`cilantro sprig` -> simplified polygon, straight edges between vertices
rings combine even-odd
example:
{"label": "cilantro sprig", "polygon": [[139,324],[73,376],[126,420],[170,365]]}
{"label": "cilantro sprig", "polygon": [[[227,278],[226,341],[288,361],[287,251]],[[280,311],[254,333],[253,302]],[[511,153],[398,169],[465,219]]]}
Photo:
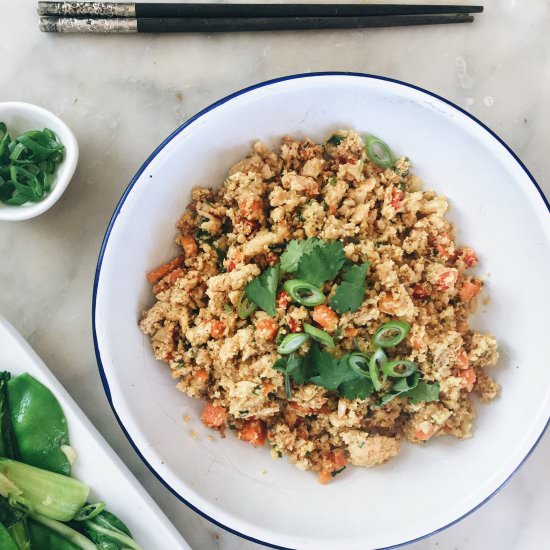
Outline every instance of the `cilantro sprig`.
{"label": "cilantro sprig", "polygon": [[304,254],[300,259],[296,271],[297,277],[319,287],[325,282],[333,279],[337,276],[345,261],[345,255],[343,245],[340,241],[329,241],[320,246],[316,246],[310,251]]}
{"label": "cilantro sprig", "polygon": [[285,251],[280,258],[281,269],[287,273],[293,273],[297,270],[299,262],[303,255],[307,254],[313,250],[316,247],[323,245],[323,241],[317,238],[309,238],[311,239],[299,240],[291,240],[287,245]]}
{"label": "cilantro sprig", "polygon": [[261,275],[248,283],[244,291],[247,298],[272,317],[276,317],[276,294],[280,276],[280,267],[277,263],[275,266],[268,267]]}
{"label": "cilantro sprig", "polygon": [[357,311],[360,307],[363,301],[366,289],[366,284],[365,282],[366,274],[370,265],[369,260],[362,264],[352,266],[343,273],[342,282],[338,285],[334,294],[329,301],[329,305],[338,313],[353,312]]}

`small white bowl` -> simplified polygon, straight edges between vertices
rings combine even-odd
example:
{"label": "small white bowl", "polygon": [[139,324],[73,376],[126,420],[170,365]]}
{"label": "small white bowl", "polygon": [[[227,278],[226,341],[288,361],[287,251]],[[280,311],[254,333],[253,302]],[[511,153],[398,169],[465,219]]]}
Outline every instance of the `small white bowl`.
{"label": "small white bowl", "polygon": [[19,206],[11,206],[0,203],[0,220],[11,221],[26,220],[38,216],[54,205],[59,199],[67,187],[75,171],[79,153],[77,141],[72,131],[60,118],[44,108],[31,104],[19,102],[5,102],[0,104],[0,122],[5,122],[12,139],[26,131],[48,128],[55,132],[65,147],[64,159],[57,169],[55,173],[51,191],[39,202],[29,202]]}

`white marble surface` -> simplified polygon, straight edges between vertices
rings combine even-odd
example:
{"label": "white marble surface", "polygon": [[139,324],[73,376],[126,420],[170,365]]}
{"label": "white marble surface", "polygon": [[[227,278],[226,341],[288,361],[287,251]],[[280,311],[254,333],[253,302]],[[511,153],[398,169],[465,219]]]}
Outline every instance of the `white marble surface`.
{"label": "white marble surface", "polygon": [[[0,0],[0,101],[17,100],[41,104],[62,116],[75,132],[81,148],[81,159],[75,178],[60,203],[41,217],[27,222],[0,223],[0,310],[26,337],[196,550],[251,550],[258,547],[208,523],[178,501],[150,474],[127,442],[111,414],[98,377],[91,336],[91,290],[97,254],[107,222],[127,182],[154,147],[183,120],[223,95],[259,81],[291,73],[325,70],[345,70],[375,73],[405,80],[437,92],[469,110],[496,131],[518,153],[550,197],[550,107],[547,100],[550,93],[550,5],[547,0],[486,0],[486,11],[474,25],[392,30],[192,36],[48,36],[38,32],[34,0]],[[537,550],[548,548],[547,524],[550,513],[550,432],[517,475],[489,504],[442,533],[408,546],[408,550]]]}

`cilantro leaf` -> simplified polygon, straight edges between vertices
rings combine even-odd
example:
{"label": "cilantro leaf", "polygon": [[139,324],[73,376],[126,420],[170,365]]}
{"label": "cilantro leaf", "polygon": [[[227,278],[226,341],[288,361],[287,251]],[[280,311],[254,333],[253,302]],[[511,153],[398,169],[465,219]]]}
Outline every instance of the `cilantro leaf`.
{"label": "cilantro leaf", "polygon": [[345,262],[345,257],[343,245],[340,241],[330,241],[321,246],[317,246],[300,258],[297,269],[297,277],[319,287],[326,281],[335,278]]}
{"label": "cilantro leaf", "polygon": [[363,301],[366,288],[365,279],[367,271],[370,265],[369,260],[361,265],[355,265],[346,270],[343,275],[343,281],[338,285],[334,294],[329,301],[329,305],[338,313],[353,312],[357,311],[360,307]]}
{"label": "cilantro leaf", "polygon": [[280,260],[281,269],[288,273],[292,273],[297,270],[299,261],[303,255],[308,253],[318,246],[322,246],[324,242],[317,238],[311,238],[304,240],[292,240],[288,243],[284,253],[281,255]]}
{"label": "cilantro leaf", "polygon": [[249,282],[245,288],[245,294],[248,299],[270,315],[272,317],[276,317],[276,308],[275,304],[277,285],[278,285],[280,269],[279,264],[268,268],[258,277]]}
{"label": "cilantro leaf", "polygon": [[434,383],[427,383],[423,381],[419,381],[416,387],[400,394],[403,397],[409,397],[412,403],[439,401],[440,386],[438,382]]}
{"label": "cilantro leaf", "polygon": [[290,354],[289,358],[279,358],[273,366],[275,370],[282,372],[293,379],[296,384],[304,384],[313,373],[311,369],[312,365],[306,362],[304,357],[297,356],[294,354]]}
{"label": "cilantro leaf", "polygon": [[374,391],[374,387],[371,381],[368,378],[362,377],[347,381],[339,385],[339,393],[350,400],[357,399],[365,399]]}
{"label": "cilantro leaf", "polygon": [[310,382],[323,387],[328,390],[336,391],[341,384],[350,380],[357,378],[357,374],[344,362],[332,357],[328,352],[320,349],[317,345],[313,345],[308,353],[307,360],[313,364],[318,374],[309,379]]}
{"label": "cilantro leaf", "polygon": [[344,139],[344,136],[339,135],[337,134],[333,134],[327,141],[327,143],[334,146],[338,146]]}

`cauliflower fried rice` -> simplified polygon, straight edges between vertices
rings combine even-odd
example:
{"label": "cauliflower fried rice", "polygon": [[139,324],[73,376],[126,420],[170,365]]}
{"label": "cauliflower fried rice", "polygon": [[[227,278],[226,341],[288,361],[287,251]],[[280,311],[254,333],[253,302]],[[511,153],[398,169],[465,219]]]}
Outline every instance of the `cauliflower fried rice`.
{"label": "cauliflower fried rice", "polygon": [[[496,396],[500,387],[485,371],[498,360],[497,344],[493,336],[472,331],[467,322],[484,282],[468,271],[479,262],[472,248],[455,246],[455,228],[446,220],[447,198],[422,190],[421,180],[410,172],[408,159],[400,158],[384,169],[367,154],[363,140],[355,131],[339,130],[324,144],[284,137],[276,152],[257,141],[250,155],[233,166],[220,189],[193,188],[191,203],[177,224],[180,255],[148,274],[156,303],[141,318],[140,329],[150,337],[155,358],[168,364],[180,391],[207,402],[201,420],[223,436],[227,428],[234,430],[240,439],[258,447],[269,443],[273,457],[285,456],[300,469],[315,471],[324,484],[349,465],[372,467],[397,455],[402,439],[418,444],[445,433],[461,439],[470,437],[475,414],[471,394],[475,392],[486,403]],[[336,346],[329,352],[335,359],[360,349],[372,354],[372,338],[381,325],[390,321],[403,321],[411,329],[390,353],[415,364],[422,382],[439,387],[438,399],[418,401],[399,394],[384,404],[379,398],[392,390],[392,380],[382,380],[383,388],[362,398],[351,399],[318,383],[289,381],[274,365],[283,356],[277,351],[282,337],[302,333],[309,324],[327,333]],[[240,316],[245,287],[271,267],[277,266],[289,242],[315,238],[323,242],[340,241],[348,264],[371,263],[357,308],[341,313],[329,304],[342,278],[326,281],[320,286],[327,302],[308,308],[277,287],[274,316],[258,307]],[[314,344],[310,339],[296,353],[303,356]]]}

